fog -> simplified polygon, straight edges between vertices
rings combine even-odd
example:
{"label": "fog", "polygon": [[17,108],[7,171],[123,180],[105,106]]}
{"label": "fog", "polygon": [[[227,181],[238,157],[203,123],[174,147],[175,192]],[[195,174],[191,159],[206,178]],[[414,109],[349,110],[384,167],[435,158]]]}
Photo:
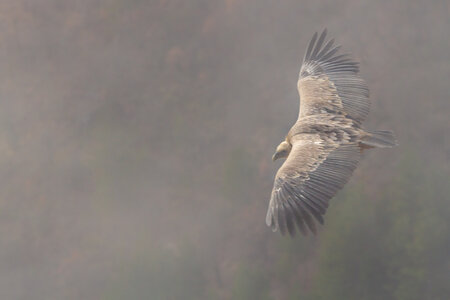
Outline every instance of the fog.
{"label": "fog", "polygon": [[[17,0],[0,3],[0,299],[450,299],[450,134],[450,2],[410,0],[383,1],[329,0],[304,1],[170,0],[97,0],[93,1]],[[392,149],[376,149],[365,154],[349,184],[331,202],[323,226],[316,237],[284,237],[265,226],[265,216],[274,176],[282,162],[271,163],[271,155],[297,117],[299,103],[296,86],[301,61],[312,34],[325,28],[360,64],[361,74],[369,86],[372,104],[365,128],[394,130],[400,145]]]}

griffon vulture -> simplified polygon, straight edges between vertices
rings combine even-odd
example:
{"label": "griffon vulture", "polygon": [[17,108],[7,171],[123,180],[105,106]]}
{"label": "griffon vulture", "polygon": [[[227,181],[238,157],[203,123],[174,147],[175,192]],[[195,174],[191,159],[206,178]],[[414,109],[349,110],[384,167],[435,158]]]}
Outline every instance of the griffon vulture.
{"label": "griffon vulture", "polygon": [[334,39],[325,43],[326,31],[325,29],[318,38],[318,33],[314,34],[308,46],[300,71],[297,86],[300,97],[300,105],[298,119],[289,131],[284,141],[279,144],[272,159],[287,158],[276,174],[265,223],[275,231],[278,230],[284,235],[287,231],[291,236],[295,235],[297,229],[305,235],[310,231],[316,235],[316,222],[323,224],[323,218],[330,200],[348,181],[358,162],[364,149],[391,147],[397,145],[392,131],[369,131],[362,128],[361,124],[369,113],[369,92],[365,83],[357,74],[359,70],[358,63],[354,61],[346,54],[338,54],[339,46],[333,47]]}

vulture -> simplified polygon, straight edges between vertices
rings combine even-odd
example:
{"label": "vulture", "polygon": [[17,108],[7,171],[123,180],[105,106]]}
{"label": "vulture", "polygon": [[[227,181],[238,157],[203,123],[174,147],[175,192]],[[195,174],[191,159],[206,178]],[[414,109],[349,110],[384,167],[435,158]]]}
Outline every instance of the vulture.
{"label": "vulture", "polygon": [[340,46],[333,46],[334,40],[326,41],[326,29],[318,36],[317,31],[309,43],[300,70],[297,86],[300,98],[299,117],[282,142],[278,145],[272,161],[282,158],[286,159],[277,172],[275,178],[265,223],[275,231],[279,230],[281,234],[294,236],[297,230],[304,235],[317,233],[317,223],[323,225],[325,213],[329,205],[329,201],[348,181],[357,165],[363,150],[373,148],[388,148],[397,145],[392,131],[371,131],[363,129],[362,124],[369,112],[369,92],[365,82],[358,75],[358,63],[351,59],[348,54],[339,54]]}

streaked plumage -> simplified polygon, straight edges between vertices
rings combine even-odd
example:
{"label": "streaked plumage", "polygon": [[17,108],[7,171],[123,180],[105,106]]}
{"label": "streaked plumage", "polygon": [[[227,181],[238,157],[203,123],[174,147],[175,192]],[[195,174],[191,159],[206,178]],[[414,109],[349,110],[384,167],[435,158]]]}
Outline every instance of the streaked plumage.
{"label": "streaked plumage", "polygon": [[360,126],[368,114],[370,105],[368,88],[365,83],[357,74],[359,70],[358,63],[351,60],[347,54],[338,55],[339,46],[333,47],[334,40],[325,42],[326,30],[319,36],[316,32],[309,44],[301,67],[297,86],[300,97],[300,106],[298,119],[288,133],[285,140],[278,146],[273,159],[286,158],[276,175],[265,223],[275,231],[279,229],[283,236],[287,231],[292,237],[298,230],[304,234],[311,232],[316,233],[316,222],[323,224],[323,216],[327,210],[329,201],[347,182],[355,169],[363,150],[376,147],[391,147],[395,145],[395,139],[391,131],[366,131]]}

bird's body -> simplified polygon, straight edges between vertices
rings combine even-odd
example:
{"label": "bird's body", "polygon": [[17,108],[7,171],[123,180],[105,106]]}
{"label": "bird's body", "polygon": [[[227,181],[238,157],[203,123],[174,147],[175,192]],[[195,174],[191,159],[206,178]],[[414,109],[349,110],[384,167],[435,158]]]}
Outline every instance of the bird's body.
{"label": "bird's body", "polygon": [[323,217],[328,206],[328,202],[334,195],[347,182],[356,166],[364,149],[379,147],[391,147],[395,145],[394,135],[388,131],[365,131],[361,125],[369,111],[369,93],[364,81],[357,76],[358,64],[350,60],[347,55],[335,55],[340,47],[332,47],[333,39],[324,45],[326,31],[324,31],[316,42],[317,32],[309,44],[299,75],[298,88],[300,99],[299,117],[288,133],[285,140],[278,146],[273,159],[286,158],[276,175],[266,220],[267,225],[271,226],[274,231],[279,229],[282,234],[288,232],[294,236],[297,227],[304,235],[309,231],[316,233],[316,221],[323,224]]}

